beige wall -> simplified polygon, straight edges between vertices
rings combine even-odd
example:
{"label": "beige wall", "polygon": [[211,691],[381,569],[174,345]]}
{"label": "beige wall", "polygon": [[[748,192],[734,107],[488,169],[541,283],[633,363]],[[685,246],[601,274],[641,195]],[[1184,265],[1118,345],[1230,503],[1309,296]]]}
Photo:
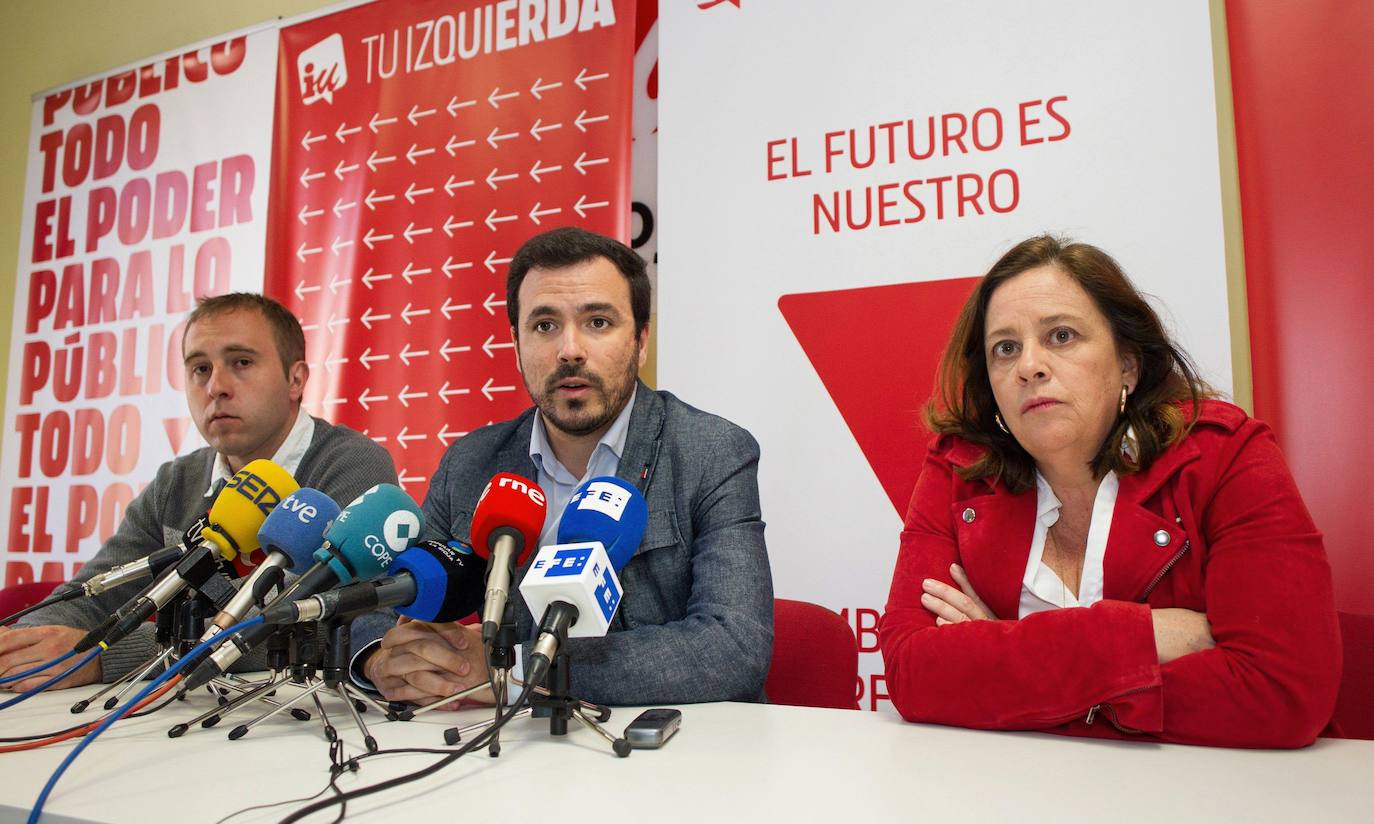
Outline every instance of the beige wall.
{"label": "beige wall", "polygon": [[0,131],[0,420],[4,420],[4,399],[11,344],[11,329],[32,94],[279,16],[291,16],[330,5],[326,0],[233,0],[229,2],[202,2],[198,0],[6,0],[0,6],[0,122],[5,126]]}

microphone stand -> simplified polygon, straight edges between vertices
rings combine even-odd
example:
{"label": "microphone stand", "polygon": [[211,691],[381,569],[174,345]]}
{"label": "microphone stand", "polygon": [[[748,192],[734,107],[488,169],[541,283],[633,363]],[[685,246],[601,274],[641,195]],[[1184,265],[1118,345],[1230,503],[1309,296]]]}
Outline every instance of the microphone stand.
{"label": "microphone stand", "polygon": [[[570,658],[567,652],[567,638],[565,629],[557,632],[558,651],[550,665],[547,688],[524,685],[525,689],[534,691],[529,700],[529,707],[520,714],[534,713],[537,718],[548,714],[550,722],[550,735],[563,736],[567,734],[569,719],[573,719],[595,732],[608,743],[618,757],[625,758],[632,752],[627,740],[615,737],[599,724],[610,720],[611,712],[609,707],[584,701],[570,694]],[[445,741],[451,746],[457,744],[464,734],[484,730],[496,724],[498,720],[486,721],[460,728],[451,728],[445,731]],[[506,701],[503,693],[496,706],[497,720]],[[497,749],[492,755],[499,755],[499,746],[494,739]],[[588,715],[589,710],[596,714],[595,720]],[[503,672],[502,693],[505,685]]]}
{"label": "microphone stand", "polygon": [[[235,593],[234,587],[224,575],[215,572],[195,589],[184,589],[156,612],[155,642],[161,649],[146,661],[70,708],[73,714],[80,714],[91,704],[112,691],[119,690],[103,703],[103,708],[108,711],[117,706],[136,684],[147,679],[168,665],[170,661],[188,651],[203,631],[205,619],[219,610]],[[185,645],[188,638],[192,640],[190,646]]]}
{"label": "microphone stand", "polygon": [[[227,701],[221,693],[217,705],[187,722],[176,725],[168,730],[167,735],[172,738],[181,737],[191,726],[199,724],[204,730],[213,727],[230,714],[256,700],[278,709],[285,708],[280,702],[272,699],[276,689],[292,680],[290,669],[290,655],[295,625],[287,625],[279,628],[265,641],[269,675],[263,682],[236,683],[239,677],[228,673],[212,681],[239,694],[234,698]],[[299,721],[308,721],[312,716],[306,709],[291,707],[290,714]]]}
{"label": "microphone stand", "polygon": [[161,649],[143,663],[135,667],[123,676],[108,684],[104,685],[88,697],[73,704],[70,708],[70,713],[77,714],[84,712],[87,707],[112,691],[119,690],[117,694],[106,701],[103,706],[107,710],[117,705],[119,700],[133,684],[146,679],[157,669],[166,665],[173,653],[172,635],[176,624],[175,611],[180,601],[184,597],[184,593],[171,601],[156,613],[155,642]]}
{"label": "microphone stand", "polygon": [[338,732],[330,720],[319,697],[321,691],[334,695],[342,700],[354,724],[362,735],[368,752],[375,752],[380,748],[361,717],[370,701],[384,714],[388,710],[349,682],[349,669],[351,661],[351,623],[356,614],[338,615],[319,624],[315,638],[297,636],[298,660],[291,666],[291,680],[305,688],[286,702],[233,729],[228,736],[231,741],[242,738],[255,726],[308,697],[312,699],[320,714],[326,739],[332,743],[338,739]]}

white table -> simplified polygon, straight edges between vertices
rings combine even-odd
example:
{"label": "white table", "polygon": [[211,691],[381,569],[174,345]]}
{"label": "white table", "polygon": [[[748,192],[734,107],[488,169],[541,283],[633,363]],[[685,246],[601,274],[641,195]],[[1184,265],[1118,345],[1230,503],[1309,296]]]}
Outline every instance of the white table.
{"label": "white table", "polygon": [[[475,752],[425,780],[349,803],[347,820],[474,822],[596,821],[637,819],[650,822],[811,821],[1271,821],[1374,822],[1374,742],[1324,739],[1301,751],[1252,751],[1086,740],[1031,733],[995,733],[902,723],[896,716],[849,711],[721,703],[685,706],[682,730],[662,749],[616,758],[600,738],[574,722],[563,740],[547,735],[548,720],[518,719],[507,726],[500,759]],[[211,704],[203,695],[151,716],[120,722],[84,752],[60,782],[45,808],[45,821],[215,821],[241,807],[313,794],[327,782],[327,747],[318,722],[275,718],[239,741],[225,739],[233,721],[170,741],[165,730]],[[33,751],[0,755],[0,822],[22,821],[45,780],[73,745],[69,742]],[[89,689],[39,696],[0,715],[0,736],[59,730],[96,714],[73,716],[66,709]],[[480,719],[478,710],[431,714],[409,723],[383,723],[370,711],[371,729],[383,747],[442,747],[443,728]],[[369,759],[339,783],[347,790],[429,765],[438,756],[406,755]],[[229,824],[278,821],[301,803],[238,815]],[[328,705],[353,755],[364,750],[336,701]],[[617,708],[608,726],[618,733],[639,711]],[[334,812],[312,816],[310,822],[330,821]]]}

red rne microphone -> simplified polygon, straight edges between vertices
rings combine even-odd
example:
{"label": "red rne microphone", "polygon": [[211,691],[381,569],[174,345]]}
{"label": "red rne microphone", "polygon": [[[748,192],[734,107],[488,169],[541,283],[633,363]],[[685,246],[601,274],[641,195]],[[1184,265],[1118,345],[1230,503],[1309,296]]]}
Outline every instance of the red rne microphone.
{"label": "red rne microphone", "polygon": [[537,543],[545,521],[547,502],[543,490],[535,483],[512,473],[499,473],[490,480],[476,504],[471,524],[472,544],[475,552],[488,560],[487,589],[482,615],[482,637],[486,644],[493,642],[504,612],[514,567],[526,560]]}

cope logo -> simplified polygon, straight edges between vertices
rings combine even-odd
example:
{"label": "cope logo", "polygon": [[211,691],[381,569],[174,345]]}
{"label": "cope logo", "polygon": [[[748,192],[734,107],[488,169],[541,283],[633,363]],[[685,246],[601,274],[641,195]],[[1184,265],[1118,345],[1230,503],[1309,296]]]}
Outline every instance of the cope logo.
{"label": "cope logo", "polygon": [[632,494],[629,489],[609,482],[591,482],[585,492],[574,497],[579,511],[588,509],[600,512],[619,522]]}
{"label": "cope logo", "polygon": [[381,537],[369,533],[363,540],[364,546],[383,567],[389,566],[393,561],[395,556],[403,551],[420,535],[420,522],[418,516],[410,511],[400,510],[390,514],[383,523]]}
{"label": "cope logo", "polygon": [[248,500],[265,515],[269,514],[281,501],[281,496],[262,477],[252,473],[241,471],[230,479],[226,486],[226,490],[232,489]]}
{"label": "cope logo", "polygon": [[332,104],[334,92],[347,84],[348,76],[341,34],[335,33],[301,52],[297,59],[297,71],[299,79],[301,99],[306,106],[322,99]]}

